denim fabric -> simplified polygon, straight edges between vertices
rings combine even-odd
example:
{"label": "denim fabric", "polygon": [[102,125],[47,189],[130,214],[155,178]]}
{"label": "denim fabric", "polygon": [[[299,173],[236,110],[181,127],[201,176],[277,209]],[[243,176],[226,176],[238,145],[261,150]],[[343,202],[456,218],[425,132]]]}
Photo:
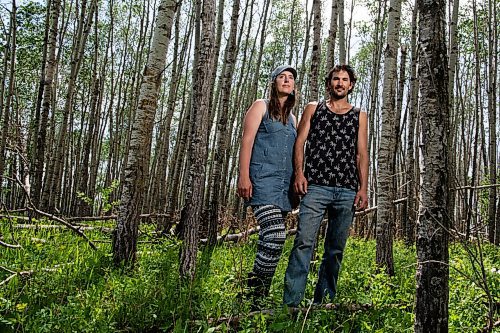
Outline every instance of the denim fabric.
{"label": "denim fabric", "polygon": [[255,137],[250,164],[250,179],[252,183],[253,191],[252,198],[246,204],[251,206],[264,205],[274,205],[278,207],[283,211],[291,211],[290,197],[289,193],[293,171],[292,159],[293,153],[293,148],[296,136],[296,131],[291,114],[286,125],[281,122],[270,117],[268,111],[266,111]]}
{"label": "denim fabric", "polygon": [[312,253],[315,245],[317,233],[325,212],[328,211],[328,224],[323,257],[320,268],[314,296],[314,303],[321,303],[326,295],[333,299],[336,293],[336,286],[344,250],[349,233],[349,228],[353,220],[355,208],[354,207],[355,191],[350,189],[310,184],[307,193],[302,200],[300,205],[299,222],[298,228],[285,276],[284,303],[290,306],[296,306],[303,300]]}

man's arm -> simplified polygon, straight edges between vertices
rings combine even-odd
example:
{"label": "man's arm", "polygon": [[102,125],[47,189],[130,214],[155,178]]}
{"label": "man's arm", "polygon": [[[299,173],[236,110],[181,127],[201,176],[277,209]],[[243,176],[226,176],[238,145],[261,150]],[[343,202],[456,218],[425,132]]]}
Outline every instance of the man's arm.
{"label": "man's arm", "polygon": [[359,189],[356,195],[354,203],[357,209],[366,209],[368,206],[368,197],[367,193],[368,189],[368,175],[369,167],[368,144],[368,127],[367,112],[360,112],[359,117],[359,124],[357,146],[357,166],[359,181]]}
{"label": "man's arm", "polygon": [[307,180],[304,175],[303,169],[304,155],[304,146],[307,139],[310,128],[310,123],[313,116],[315,112],[317,104],[316,102],[310,102],[306,107],[304,111],[301,119],[298,126],[297,132],[297,136],[294,147],[294,173],[295,177],[294,184],[294,191],[298,194],[303,195],[307,193]]}

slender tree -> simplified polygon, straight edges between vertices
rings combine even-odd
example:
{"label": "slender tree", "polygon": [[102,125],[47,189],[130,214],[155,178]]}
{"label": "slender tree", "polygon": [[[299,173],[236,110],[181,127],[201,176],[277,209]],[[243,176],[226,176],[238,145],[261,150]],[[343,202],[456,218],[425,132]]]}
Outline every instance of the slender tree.
{"label": "slender tree", "polygon": [[86,42],[90,32],[94,17],[94,13],[97,8],[97,0],[91,0],[87,13],[87,2],[83,1],[81,5],[82,9],[78,23],[76,37],[72,48],[70,73],[64,106],[62,114],[62,121],[57,138],[54,157],[51,166],[47,172],[47,185],[42,200],[42,206],[52,212],[58,205],[60,199],[62,178],[65,157],[67,153],[66,146],[66,137],[68,133],[69,120],[72,113],[73,101],[77,85],[77,79],[82,65]]}
{"label": "slender tree", "polygon": [[[449,27],[449,63],[448,86],[449,105],[450,115],[449,123],[450,133],[448,138],[449,174],[449,184],[448,186],[450,190],[454,189],[456,183],[455,179],[456,171],[455,137],[454,133],[455,133],[454,129],[456,125],[454,108],[454,86],[458,54],[457,30],[459,6],[459,0],[453,0],[453,7]],[[451,191],[448,202],[448,211],[451,218],[450,223],[454,223],[454,218],[456,195],[456,191]]]}
{"label": "slender tree", "polygon": [[386,272],[390,275],[394,275],[394,266],[392,249],[393,237],[393,222],[395,218],[395,210],[393,202],[395,198],[395,177],[396,137],[395,124],[396,102],[397,58],[399,43],[399,37],[401,4],[401,0],[391,0],[390,2],[387,35],[387,43],[384,55],[384,72],[382,118],[382,130],[378,163],[379,167],[378,180],[379,197],[377,217],[377,225],[376,229],[377,239],[377,249],[376,258],[377,264],[384,267]]}
{"label": "slender tree", "polygon": [[338,2],[338,22],[339,42],[338,40],[339,46],[339,60],[340,64],[345,64],[346,62],[346,49],[345,26],[345,22],[344,17],[345,7],[344,0],[332,0]]}
{"label": "slender tree", "polygon": [[321,61],[321,30],[322,26],[321,9],[321,0],[313,0],[313,4],[312,8],[313,14],[313,41],[311,58],[310,75],[310,100],[318,100],[318,78]]}
{"label": "slender tree", "polygon": [[327,40],[327,44],[326,65],[327,70],[335,66],[335,44],[337,35],[338,25],[337,26],[338,18],[338,4],[337,0],[332,0],[331,12],[330,23],[329,35]]}
{"label": "slender tree", "polygon": [[[0,139],[0,176],[3,176],[4,172],[6,156],[6,149],[8,137],[10,130],[10,118],[12,101],[14,96],[15,73],[16,55],[16,30],[17,32],[16,16],[17,6],[15,0],[12,0],[12,8],[11,12],[9,33],[11,37],[9,47],[7,51],[9,53],[8,58],[10,59],[9,70],[9,82],[7,91],[6,102],[3,108],[0,108],[0,114],[3,113],[2,120],[2,129]],[[5,96],[0,95],[1,99]]]}
{"label": "slender tree", "polygon": [[232,9],[230,33],[225,52],[224,59],[221,92],[222,90],[220,116],[217,125],[217,143],[215,149],[215,155],[214,160],[212,189],[213,193],[210,202],[210,213],[208,234],[209,244],[214,246],[217,236],[218,219],[221,206],[221,201],[223,189],[226,184],[221,179],[221,174],[229,143],[228,138],[225,134],[227,131],[230,108],[230,95],[232,84],[232,75],[234,71],[236,59],[236,41],[240,4],[240,0],[233,0],[233,5]]}
{"label": "slender tree", "polygon": [[420,64],[419,68],[420,86],[420,97],[422,132],[422,158],[423,162],[422,197],[417,235],[417,253],[418,261],[416,277],[415,333],[448,332],[448,300],[449,296],[448,241],[448,231],[449,219],[447,210],[448,186],[448,164],[447,151],[448,135],[446,126],[449,114],[448,107],[448,60],[445,31],[446,5],[446,0],[418,0],[418,7],[420,15],[419,26]]}
{"label": "slender tree", "polygon": [[[215,35],[215,0],[205,0],[202,5],[199,0],[196,5],[201,7],[201,22],[204,26],[200,37],[196,34],[199,40],[195,40],[195,52],[199,54],[198,59],[194,63],[195,70],[193,76],[193,91],[191,133],[191,141],[189,147],[189,167],[184,206],[181,213],[182,235],[183,243],[181,247],[179,271],[181,276],[193,279],[195,275],[199,236],[199,224],[202,211],[205,177],[205,163],[207,156],[208,125],[211,87],[204,83],[205,78],[210,77],[214,64],[214,55],[213,51]],[[201,28],[200,23],[197,28]]]}
{"label": "slender tree", "polygon": [[412,28],[410,45],[411,51],[410,85],[408,93],[409,109],[408,116],[406,166],[406,177],[407,181],[405,187],[405,195],[407,199],[405,203],[405,207],[406,213],[402,214],[407,218],[405,222],[404,236],[405,244],[411,247],[415,242],[415,228],[416,224],[418,203],[417,198],[418,178],[416,174],[416,165],[417,159],[415,159],[415,130],[417,117],[418,101],[418,88],[417,65],[418,60],[417,43],[417,26],[418,8],[416,5],[412,12]]}
{"label": "slender tree", "polygon": [[162,0],[159,6],[151,48],[146,66],[143,73],[136,116],[133,123],[129,149],[129,159],[126,167],[117,225],[113,240],[113,260],[118,264],[122,262],[128,263],[135,262],[138,232],[138,222],[139,208],[142,202],[144,187],[144,178],[149,167],[150,151],[150,142],[152,134],[153,123],[158,101],[158,95],[163,71],[165,67],[166,57],[173,21],[179,2],[172,0]]}
{"label": "slender tree", "polygon": [[[489,135],[489,184],[495,184],[497,177],[497,137],[496,133],[497,123],[497,102],[498,88],[497,84],[498,68],[498,35],[496,1],[488,0],[489,15],[488,16],[489,54],[488,101],[488,113]],[[488,212],[488,238],[491,243],[500,244],[500,239],[497,238],[500,234],[500,221],[497,221],[496,212],[497,188],[493,186],[489,189]]]}

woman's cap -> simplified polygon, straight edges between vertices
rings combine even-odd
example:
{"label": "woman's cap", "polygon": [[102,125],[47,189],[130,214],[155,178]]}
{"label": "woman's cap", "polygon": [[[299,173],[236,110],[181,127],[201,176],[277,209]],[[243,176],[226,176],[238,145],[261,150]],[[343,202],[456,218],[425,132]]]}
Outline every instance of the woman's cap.
{"label": "woman's cap", "polygon": [[278,75],[285,71],[290,71],[293,75],[295,80],[297,77],[297,71],[291,66],[287,65],[284,65],[276,67],[271,74],[271,81],[274,82]]}

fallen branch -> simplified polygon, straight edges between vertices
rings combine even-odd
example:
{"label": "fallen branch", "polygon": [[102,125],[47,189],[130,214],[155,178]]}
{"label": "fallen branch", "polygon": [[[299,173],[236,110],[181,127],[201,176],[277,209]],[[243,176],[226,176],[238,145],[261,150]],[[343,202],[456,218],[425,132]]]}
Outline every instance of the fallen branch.
{"label": "fallen branch", "polygon": [[[94,243],[92,243],[88,237],[76,227],[70,223],[69,223],[63,219],[52,214],[47,213],[40,210],[35,206],[31,199],[30,195],[28,191],[22,182],[16,176],[15,180],[20,186],[23,190],[28,201],[30,207],[27,207],[27,210],[34,212],[42,216],[48,217],[50,219],[60,223],[72,230],[78,235],[86,240],[89,244],[92,249],[97,250],[97,248]],[[12,179],[9,177],[5,177],[3,178],[7,178]]]}
{"label": "fallen branch", "polygon": [[[258,232],[260,230],[260,226],[256,226],[245,231],[239,233],[222,235],[217,237],[217,244],[220,244],[224,242],[238,242],[244,238],[254,234]],[[298,229],[293,228],[295,229],[290,229],[286,231],[286,236],[295,235]],[[209,240],[205,238],[200,240],[201,245],[202,244],[206,244]]]}
{"label": "fallen branch", "polygon": [[[118,215],[107,215],[103,216],[91,216],[73,217],[69,217],[65,219],[68,221],[88,221],[113,220],[117,219]],[[143,219],[147,218],[168,217],[171,215],[164,213],[149,213],[147,214],[141,214],[140,213],[139,218]]]}
{"label": "fallen branch", "polygon": [[480,329],[478,333],[486,333],[493,332],[493,329],[497,327],[500,327],[500,320],[497,320],[497,321],[493,323],[490,325],[485,326],[484,328]]}
{"label": "fallen branch", "polygon": [[78,235],[83,238],[88,242],[92,249],[97,250],[97,248],[94,243],[92,243],[88,237],[81,231],[80,231],[78,227],[71,224],[67,222],[63,219],[56,216],[42,211],[33,206],[28,209],[38,214],[46,217],[52,220],[60,223],[72,230]]}
{"label": "fallen branch", "polygon": [[[12,279],[17,276],[26,277],[28,277],[32,275],[38,271],[32,270],[22,271],[18,272],[14,271],[2,266],[0,266],[0,268],[12,274],[0,283],[0,286],[5,284],[9,282]],[[49,268],[42,268],[41,271],[48,272],[54,272],[58,270],[59,268],[73,264],[73,262],[69,262],[71,263],[60,264],[53,266],[55,267]]]}
{"label": "fallen branch", "polygon": [[[14,226],[15,228],[24,229],[57,229],[64,228],[64,226],[58,225],[47,225],[27,224],[18,224]],[[75,229],[82,230],[97,230],[108,233],[110,233],[114,230],[112,228],[102,227],[98,227],[82,225],[72,225]]]}
{"label": "fallen branch", "polygon": [[[19,208],[21,209],[17,209],[5,211],[12,214],[13,213],[19,213],[26,212],[27,210],[27,208]],[[0,210],[0,212],[2,212],[5,210]]]}
{"label": "fallen branch", "polygon": [[22,216],[10,215],[0,214],[0,218],[10,218],[20,220],[27,221],[31,221],[33,220],[28,217]]}
{"label": "fallen branch", "polygon": [[21,245],[17,244],[15,245],[6,243],[0,240],[0,245],[5,247],[8,248],[21,248]]}
{"label": "fallen branch", "polygon": [[15,274],[12,274],[9,276],[4,280],[0,282],[0,286],[1,286],[8,283],[10,280],[17,276],[17,273],[13,273]]}
{"label": "fallen branch", "polygon": [[468,186],[457,187],[457,188],[451,190],[459,191],[457,190],[463,190],[470,189],[468,190],[483,189],[495,187],[500,187],[500,184],[490,184],[490,185],[472,186],[468,185]]}
{"label": "fallen branch", "polygon": [[[301,308],[293,307],[289,307],[288,310],[289,314],[293,315],[301,313],[305,314],[305,313],[313,311],[324,310],[335,310],[340,308],[344,308],[352,312],[371,309],[372,305],[370,304],[351,304],[345,305],[330,303],[327,304],[315,305],[308,307]],[[276,312],[280,313],[282,312],[281,308],[276,310],[274,309],[266,309],[257,311],[253,311],[246,314],[239,315],[227,317],[213,318],[208,318],[208,324],[212,324],[219,325],[225,323],[231,326],[237,326],[241,320],[261,314],[273,316]]]}

